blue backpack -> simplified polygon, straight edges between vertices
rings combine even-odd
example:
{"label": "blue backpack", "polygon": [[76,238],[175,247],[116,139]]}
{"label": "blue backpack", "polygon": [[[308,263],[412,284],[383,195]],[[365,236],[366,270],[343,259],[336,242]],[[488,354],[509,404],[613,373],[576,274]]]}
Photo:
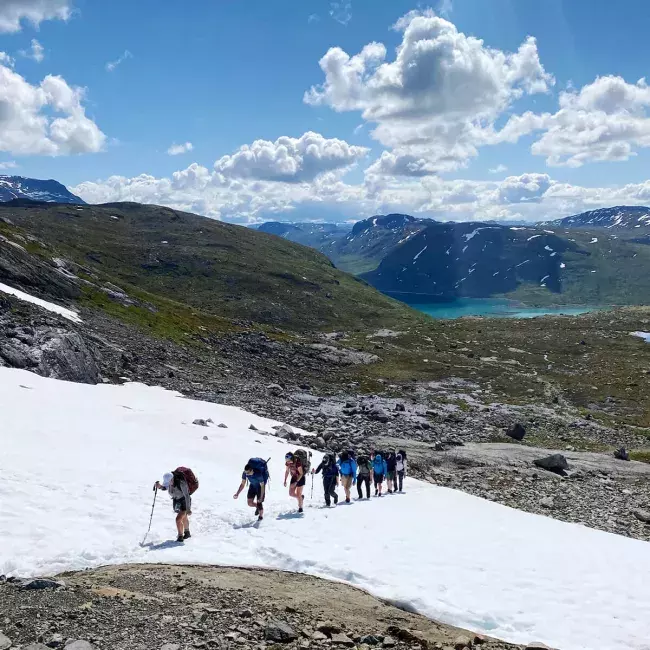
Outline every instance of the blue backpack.
{"label": "blue backpack", "polygon": [[254,478],[261,482],[265,484],[269,481],[268,461],[261,458],[252,458],[248,460],[248,465],[253,469],[254,473]]}
{"label": "blue backpack", "polygon": [[376,455],[373,461],[373,467],[374,473],[379,475],[383,475],[384,471],[384,464],[383,459],[381,455]]}
{"label": "blue backpack", "polygon": [[340,464],[340,471],[343,476],[349,476],[353,474],[353,467],[352,462],[348,459],[344,460],[343,459],[341,463]]}

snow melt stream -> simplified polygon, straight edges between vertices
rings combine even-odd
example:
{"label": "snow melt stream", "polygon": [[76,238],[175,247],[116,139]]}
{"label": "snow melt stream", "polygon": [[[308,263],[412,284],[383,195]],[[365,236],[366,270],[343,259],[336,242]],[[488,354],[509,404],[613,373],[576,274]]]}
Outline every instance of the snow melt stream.
{"label": "snow melt stream", "polygon": [[[307,498],[305,517],[298,517],[282,483],[286,442],[248,429],[251,424],[268,431],[274,422],[232,407],[194,401],[161,389],[138,384],[89,386],[43,378],[24,371],[0,368],[0,405],[2,412],[0,471],[0,528],[7,532],[0,547],[0,573],[31,576],[112,563],[141,562],[233,564],[293,570],[345,582],[439,620],[518,643],[540,641],[563,650],[648,648],[650,633],[650,544],[510,509],[460,492],[408,479],[404,493],[324,510],[320,478],[316,478],[313,501]],[[159,493],[148,543],[140,547],[151,509],[153,482],[178,464],[193,467],[201,483],[194,497],[191,541],[176,545],[172,508],[166,493]],[[243,497],[233,500],[245,461],[252,456],[270,457],[272,479],[264,521],[258,527]],[[212,418],[216,424],[207,428],[190,424],[196,418]]]}

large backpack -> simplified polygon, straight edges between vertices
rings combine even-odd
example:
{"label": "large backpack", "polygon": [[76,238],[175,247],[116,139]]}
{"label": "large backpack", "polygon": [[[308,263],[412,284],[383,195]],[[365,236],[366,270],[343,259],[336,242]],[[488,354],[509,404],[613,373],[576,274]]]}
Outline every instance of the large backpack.
{"label": "large backpack", "polygon": [[192,470],[186,467],[181,467],[176,468],[172,473],[175,479],[180,477],[186,481],[188,488],[189,494],[192,495],[197,490],[199,486],[199,482]]}
{"label": "large backpack", "polygon": [[248,464],[254,472],[254,476],[259,477],[261,476],[265,485],[269,480],[268,461],[261,458],[249,458]]}
{"label": "large backpack", "polygon": [[344,451],[340,453],[340,461],[343,462],[348,461],[350,457],[350,453],[348,451]]}
{"label": "large backpack", "polygon": [[303,468],[304,476],[309,472],[311,465],[310,460],[310,456],[307,451],[302,449],[297,449],[294,455],[300,462]]}
{"label": "large backpack", "polygon": [[384,471],[384,462],[383,458],[381,454],[376,454],[373,463],[373,467],[375,474],[379,474],[383,475]]}
{"label": "large backpack", "polygon": [[357,459],[357,463],[359,471],[359,475],[365,476],[370,474],[370,459],[366,455],[362,455]]}

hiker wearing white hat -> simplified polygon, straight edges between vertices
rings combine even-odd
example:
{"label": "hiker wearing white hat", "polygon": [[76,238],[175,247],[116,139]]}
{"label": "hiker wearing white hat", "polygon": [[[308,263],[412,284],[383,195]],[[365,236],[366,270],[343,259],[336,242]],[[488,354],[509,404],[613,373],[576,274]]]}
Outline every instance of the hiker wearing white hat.
{"label": "hiker wearing white hat", "polygon": [[191,495],[198,487],[198,481],[191,469],[180,467],[173,472],[164,473],[162,484],[157,480],[154,488],[168,491],[172,499],[173,509],[176,514],[176,524],[178,535],[176,542],[182,542],[191,537],[188,517],[192,514],[191,509]]}

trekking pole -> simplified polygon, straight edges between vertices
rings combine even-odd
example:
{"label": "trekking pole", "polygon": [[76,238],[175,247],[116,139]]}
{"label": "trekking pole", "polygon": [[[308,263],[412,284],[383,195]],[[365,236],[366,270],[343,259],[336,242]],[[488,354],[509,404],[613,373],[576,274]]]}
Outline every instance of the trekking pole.
{"label": "trekking pole", "polygon": [[[312,472],[311,479],[312,477],[311,488],[311,493],[310,500],[313,500],[314,479],[314,474]],[[310,464],[311,466],[311,461],[312,453],[310,450],[309,455],[310,460]]]}
{"label": "trekking pole", "polygon": [[157,486],[154,485],[154,499],[153,501],[151,513],[149,525],[148,529],[145,535],[141,544],[141,546],[144,546],[144,543],[150,531],[152,523],[152,521],[155,505],[157,494]]}

